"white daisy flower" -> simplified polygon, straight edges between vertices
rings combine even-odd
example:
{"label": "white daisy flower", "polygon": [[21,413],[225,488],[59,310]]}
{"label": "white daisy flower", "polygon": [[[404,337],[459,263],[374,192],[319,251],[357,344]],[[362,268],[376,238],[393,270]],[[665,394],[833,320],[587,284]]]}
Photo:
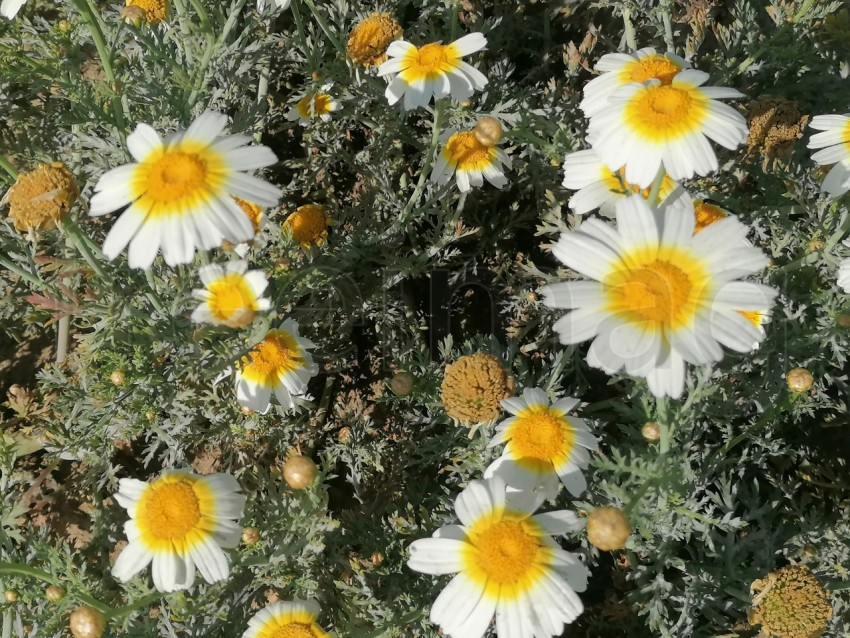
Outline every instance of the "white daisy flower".
{"label": "white daisy flower", "polygon": [[816,134],[811,137],[808,144],[809,149],[822,149],[812,155],[812,159],[819,165],[835,164],[826,177],[821,188],[831,197],[836,198],[850,190],[850,114],[846,115],[823,115],[815,116],[811,121],[809,126],[822,132]]}
{"label": "white daisy flower", "polygon": [[484,178],[495,187],[501,188],[508,183],[502,167],[511,168],[512,162],[506,152],[495,145],[483,144],[473,130],[457,132],[449,129],[442,137],[444,144],[443,148],[438,155],[430,177],[431,181],[440,184],[446,184],[454,174],[460,192],[467,192],[473,187],[482,187]]}
{"label": "white daisy flower", "polygon": [[166,263],[171,266],[191,262],[196,249],[207,250],[221,246],[223,239],[237,245],[254,237],[254,226],[233,198],[238,197],[265,207],[276,205],[282,193],[276,186],[245,173],[274,164],[278,159],[267,146],[248,146],[252,138],[242,135],[219,136],[228,121],[224,114],[206,111],[187,128],[163,141],[154,129],[146,124],[139,124],[127,140],[128,149],[136,162],[110,170],[99,179],[91,199],[89,215],[100,216],[129,205],[109,232],[103,246],[103,254],[111,261],[129,242],[128,263],[132,268],[149,268],[161,248]]}
{"label": "white daisy flower", "polygon": [[483,34],[476,32],[464,36],[450,44],[432,43],[419,47],[403,40],[396,40],[389,45],[386,52],[389,59],[380,65],[377,76],[397,74],[390,83],[385,93],[390,105],[394,104],[404,97],[404,108],[408,110],[428,104],[433,96],[437,99],[450,95],[457,101],[468,99],[476,91],[483,90],[488,81],[482,73],[461,59],[486,47],[487,41]]}
{"label": "white daisy flower", "polygon": [[587,356],[588,363],[611,374],[624,369],[628,375],[646,377],[651,391],[657,396],[679,397],[684,389],[685,361],[698,365],[716,362],[724,357],[721,344],[739,352],[749,352],[762,335],[739,311],[768,311],[777,293],[772,287],[738,280],[765,267],[770,260],[759,249],[741,243],[749,229],[730,215],[694,235],[694,212],[680,207],[668,209],[662,223],[643,199],[636,196],[621,200],[616,208],[617,230],[598,220],[585,220],[575,232],[563,233],[552,252],[561,262],[591,280],[559,282],[543,288],[547,306],[572,310],[553,325],[565,345],[594,339]]}
{"label": "white daisy flower", "polygon": [[296,600],[292,601],[280,601],[269,604],[254,615],[249,621],[247,630],[242,634],[242,638],[333,638],[333,634],[324,631],[316,622],[320,612],[319,606],[314,600],[307,601]]}
{"label": "white daisy flower", "polygon": [[27,0],[3,0],[0,4],[0,15],[11,20],[16,16]]}
{"label": "white daisy flower", "polygon": [[342,104],[326,92],[330,89],[331,85],[327,85],[321,88],[319,92],[305,94],[287,114],[287,119],[291,121],[298,120],[300,124],[305,126],[317,117],[324,122],[331,121],[331,113],[338,111],[342,109]]}
{"label": "white daisy flower", "polygon": [[276,329],[269,331],[263,341],[256,345],[242,361],[237,372],[235,385],[239,404],[265,414],[269,410],[272,392],[283,408],[290,409],[296,407],[293,397],[303,395],[306,391],[308,382],[318,371],[318,367],[307,349],[314,348],[315,343],[298,335],[299,325],[292,319],[287,319]]}
{"label": "white daisy flower", "polygon": [[737,90],[721,87],[702,87],[709,75],[695,70],[683,70],[674,77],[671,84],[664,85],[658,80],[629,84],[616,91],[608,100],[608,104],[591,119],[588,129],[588,140],[606,165],[615,171],[625,167],[625,180],[642,188],[650,186],[661,167],[675,180],[691,178],[696,174],[705,176],[718,168],[717,157],[707,137],[732,151],[747,140],[748,130],[745,118],[728,105],[721,103],[717,99],[743,97]]}
{"label": "white daisy flower", "polygon": [[127,582],[136,574],[152,563],[152,578],[157,590],[167,592],[188,589],[194,582],[196,567],[208,584],[224,580],[229,576],[228,559],[222,548],[233,548],[238,545],[242,529],[238,522],[243,515],[246,497],[239,493],[240,486],[230,474],[218,473],[202,476],[182,470],[164,472],[157,478],[149,482],[132,479],[121,479],[115,499],[130,514],[124,528],[129,542],[118,557],[112,569],[113,577],[122,582]]}
{"label": "white daisy flower", "polygon": [[440,626],[444,635],[456,638],[481,638],[487,631],[495,614],[495,634],[502,638],[545,638],[562,635],[565,625],[573,622],[583,611],[583,604],[576,593],[586,590],[588,571],[577,555],[564,551],[552,537],[580,530],[582,524],[574,513],[565,510],[533,515],[538,501],[527,492],[506,493],[505,483],[498,477],[483,481],[473,480],[455,500],[455,509],[461,524],[441,527],[429,538],[416,540],[411,544],[408,565],[413,570],[432,575],[456,574],[436,599],[430,613],[430,620]]}
{"label": "white daisy flower", "polygon": [[192,314],[192,320],[197,323],[209,323],[223,325],[234,328],[244,327],[250,324],[257,312],[268,310],[271,302],[261,296],[269,284],[265,274],[259,270],[247,271],[248,263],[242,260],[228,262],[224,267],[213,264],[202,266],[199,270],[199,275],[206,288],[192,290],[192,296],[202,302]]}
{"label": "white daisy flower", "polygon": [[608,98],[620,88],[631,83],[641,83],[654,79],[660,81],[662,85],[671,83],[674,76],[681,71],[691,66],[683,59],[672,53],[657,53],[654,48],[644,48],[637,51],[634,55],[625,53],[613,53],[602,56],[594,69],[603,73],[587,83],[583,89],[584,97],[579,106],[590,119],[607,105]]}
{"label": "white daisy flower", "polygon": [[844,291],[846,293],[850,294],[850,258],[846,258],[840,262],[837,274],[837,283]]}
{"label": "white daisy flower", "polygon": [[[576,215],[582,215],[598,209],[603,216],[614,217],[616,202],[628,196],[639,194],[646,200],[649,196],[652,188],[641,188],[625,180],[623,168],[613,172],[601,160],[595,150],[591,149],[571,153],[566,156],[563,166],[564,174],[563,187],[577,191],[569,201],[570,208]],[[672,194],[677,197],[689,198],[688,193],[665,174],[658,194],[661,204]]]}
{"label": "white daisy flower", "polygon": [[588,466],[589,452],[598,450],[598,443],[584,420],[566,415],[580,403],[577,399],[563,398],[552,404],[544,391],[538,388],[526,388],[521,397],[502,400],[501,404],[512,416],[498,425],[493,439],[488,443],[489,448],[506,442],[503,455],[485,470],[484,477],[499,476],[512,488],[523,490],[538,490],[546,500],[556,496],[559,489],[559,478],[573,496],[579,496],[587,486],[581,470]]}

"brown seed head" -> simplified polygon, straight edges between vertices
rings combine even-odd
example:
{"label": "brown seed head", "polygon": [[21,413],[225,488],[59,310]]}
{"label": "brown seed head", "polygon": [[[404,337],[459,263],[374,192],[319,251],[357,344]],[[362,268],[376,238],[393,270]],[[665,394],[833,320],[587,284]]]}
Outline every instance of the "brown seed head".
{"label": "brown seed head", "polygon": [[23,231],[31,229],[48,230],[56,227],[57,222],[67,215],[79,194],[79,190],[69,169],[61,161],[42,165],[30,172],[21,174],[8,193],[9,217],[17,229]]}
{"label": "brown seed head", "polygon": [[749,623],[762,626],[762,634],[782,638],[812,638],[821,635],[827,628],[828,623],[834,613],[828,592],[805,565],[796,565],[783,568],[768,574],[766,578],[754,581],[751,586],[753,601],[749,616]]}

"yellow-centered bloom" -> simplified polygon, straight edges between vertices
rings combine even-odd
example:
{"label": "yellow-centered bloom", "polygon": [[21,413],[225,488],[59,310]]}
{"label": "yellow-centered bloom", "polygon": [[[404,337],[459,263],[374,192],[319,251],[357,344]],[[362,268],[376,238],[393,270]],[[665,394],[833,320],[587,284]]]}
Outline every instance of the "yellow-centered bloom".
{"label": "yellow-centered bloom", "polygon": [[482,187],[484,178],[495,187],[501,188],[508,183],[502,167],[511,168],[512,164],[509,156],[494,144],[484,144],[474,130],[455,132],[451,130],[443,134],[444,145],[436,160],[430,179],[439,184],[446,184],[454,174],[460,192],[467,192],[473,187]]}
{"label": "yellow-centered bloom", "polygon": [[294,107],[287,113],[287,119],[291,121],[298,120],[300,124],[306,125],[316,118],[320,118],[323,122],[327,122],[331,120],[331,113],[338,111],[342,108],[341,103],[326,92],[331,86],[327,85],[318,92],[314,93],[309,93],[300,98]]}
{"label": "yellow-centered bloom", "polygon": [[496,634],[501,638],[542,638],[562,635],[565,625],[573,622],[583,611],[583,605],[576,593],[586,589],[587,570],[577,556],[562,550],[552,537],[576,531],[583,525],[569,510],[532,515],[540,500],[528,492],[506,493],[506,486],[499,477],[483,481],[473,481],[455,500],[455,509],[461,524],[442,527],[430,538],[416,540],[411,544],[408,565],[411,569],[433,575],[456,574],[437,598],[431,610],[430,620],[439,625],[444,635],[454,638],[482,638],[496,615]]}
{"label": "yellow-centered bloom", "polygon": [[247,271],[248,263],[242,260],[228,262],[224,267],[214,264],[202,266],[199,270],[199,275],[206,288],[193,290],[192,296],[202,302],[192,314],[192,320],[197,323],[209,323],[223,325],[234,328],[244,327],[251,323],[258,311],[267,311],[270,306],[270,300],[261,297],[268,285],[265,274],[261,270]]}
{"label": "yellow-centered bloom", "polygon": [[656,79],[627,85],[610,97],[605,107],[590,119],[587,138],[604,163],[613,171],[625,168],[625,180],[642,188],[650,187],[661,167],[675,181],[699,175],[706,175],[718,168],[717,158],[708,138],[732,151],[746,141],[748,133],[745,117],[717,99],[743,97],[739,92],[729,88],[701,86],[708,80],[708,74],[694,70],[684,70],[677,74],[668,85]]}
{"label": "yellow-centered bloom", "polygon": [[624,369],[630,375],[646,377],[651,391],[658,396],[680,397],[684,387],[685,361],[702,366],[723,358],[722,344],[739,352],[749,352],[764,335],[738,311],[768,311],[778,291],[764,285],[738,280],[767,266],[768,258],[759,250],[744,243],[748,228],[730,215],[696,234],[693,207],[671,207],[661,219],[639,195],[618,201],[616,211],[617,229],[598,220],[585,220],[575,232],[563,233],[553,251],[559,260],[588,279],[583,281],[569,281],[546,286],[543,290],[547,306],[571,310],[553,325],[563,344],[571,344],[593,339],[587,357],[588,363],[611,374]]}
{"label": "yellow-centered bloom", "polygon": [[197,118],[188,129],[163,141],[154,129],[145,124],[139,124],[127,140],[128,149],[136,162],[110,170],[99,179],[90,202],[90,216],[103,215],[128,205],[108,234],[103,246],[103,254],[111,261],[129,243],[128,262],[132,268],[149,268],[160,249],[168,266],[192,261],[196,249],[207,250],[218,247],[226,240],[236,245],[254,237],[254,226],[233,198],[239,197],[265,207],[275,206],[281,194],[280,189],[247,173],[274,164],[278,159],[266,146],[248,146],[251,138],[239,135],[219,136],[228,121],[226,115],[208,111]]}
{"label": "yellow-centered bloom", "polygon": [[293,397],[305,394],[309,380],[318,372],[318,368],[308,350],[316,346],[309,340],[299,336],[297,323],[291,319],[286,319],[278,329],[269,330],[263,341],[255,345],[248,355],[241,360],[236,377],[236,391],[239,404],[265,414],[269,410],[272,392],[282,407],[289,409],[296,407]]}
{"label": "yellow-centered bloom", "polygon": [[248,629],[243,633],[242,638],[332,638],[332,635],[324,631],[316,622],[320,612],[319,605],[313,600],[306,601],[295,600],[293,601],[280,601],[267,605],[250,619]]}
{"label": "yellow-centered bloom", "polygon": [[242,516],[246,499],[239,491],[240,487],[232,475],[220,473],[200,476],[188,471],[166,471],[150,482],[121,478],[115,499],[130,515],[124,529],[129,541],[112,568],[113,577],[124,583],[152,563],[153,582],[157,590],[169,592],[192,587],[196,567],[207,582],[212,583],[227,579],[229,572],[228,560],[221,548],[235,548],[238,544],[242,529],[238,522]]}
{"label": "yellow-centered bloom", "polygon": [[526,388],[521,397],[503,399],[501,404],[512,416],[497,426],[495,435],[487,447],[491,447],[506,443],[503,455],[485,470],[484,477],[499,476],[509,487],[521,490],[538,490],[546,499],[556,496],[559,489],[559,478],[573,496],[578,496],[588,487],[581,471],[588,466],[590,451],[598,450],[598,443],[584,420],[567,414],[580,403],[576,398],[563,398],[552,404],[544,391],[538,388]]}
{"label": "yellow-centered bloom", "polygon": [[328,234],[327,230],[332,222],[324,206],[316,204],[307,204],[299,207],[284,221],[282,228],[290,232],[294,241],[298,243],[303,249],[314,245],[321,246],[326,242]]}
{"label": "yellow-centered bloom", "polygon": [[450,95],[457,101],[468,99],[474,92],[483,90],[488,80],[481,72],[461,59],[486,47],[487,42],[483,34],[475,32],[462,37],[451,44],[432,43],[417,47],[406,41],[398,40],[391,43],[386,52],[389,57],[378,69],[378,76],[396,74],[385,91],[390,106],[404,97],[403,105],[406,110],[428,105],[432,97],[439,99]]}

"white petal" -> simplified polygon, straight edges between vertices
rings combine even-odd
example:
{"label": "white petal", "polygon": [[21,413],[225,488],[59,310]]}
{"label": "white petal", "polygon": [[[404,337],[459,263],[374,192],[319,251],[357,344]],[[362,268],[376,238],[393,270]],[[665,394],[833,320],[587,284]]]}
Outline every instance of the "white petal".
{"label": "white petal", "polygon": [[146,568],[153,558],[153,554],[148,550],[144,546],[141,542],[133,542],[131,541],[120,553],[111,571],[112,575],[119,581],[125,583],[129,581],[134,575]]}
{"label": "white petal", "polygon": [[139,123],[133,132],[127,138],[127,146],[130,153],[137,162],[143,162],[148,156],[152,152],[161,148],[163,144],[159,135],[150,125],[143,123]]}
{"label": "white petal", "polygon": [[439,575],[455,573],[463,571],[463,552],[468,543],[448,538],[425,538],[414,541],[409,548],[410,557],[407,562],[408,567],[416,571],[433,575]]}

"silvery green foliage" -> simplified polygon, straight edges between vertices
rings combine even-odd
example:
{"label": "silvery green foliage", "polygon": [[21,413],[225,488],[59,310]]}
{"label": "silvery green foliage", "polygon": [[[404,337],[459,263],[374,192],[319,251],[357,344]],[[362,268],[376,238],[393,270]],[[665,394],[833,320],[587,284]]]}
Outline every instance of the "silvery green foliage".
{"label": "silvery green foliage", "polygon": [[[66,365],[41,365],[38,374],[8,373],[34,395],[34,405],[21,416],[7,403],[0,463],[0,561],[25,564],[61,579],[69,595],[56,605],[43,599],[43,583],[21,574],[2,574],[2,587],[18,590],[20,602],[3,607],[5,635],[62,636],[70,609],[91,597],[119,610],[109,625],[113,636],[239,636],[253,612],[275,596],[317,598],[327,627],[351,637],[437,636],[426,615],[443,582],[411,573],[404,564],[409,543],[451,520],[453,496],[499,453],[486,448],[493,424],[473,432],[450,421],[439,399],[444,364],[482,349],[504,358],[520,388],[535,386],[581,398],[603,446],[587,474],[591,489],[576,502],[563,494],[550,506],[587,512],[607,503],[627,508],[635,530],[624,553],[598,553],[581,535],[563,540],[565,548],[583,553],[593,573],[583,615],[569,636],[753,636],[746,624],[750,582],[789,562],[806,562],[833,594],[833,636],[848,633],[848,424],[846,296],[834,285],[849,219],[846,203],[820,197],[818,176],[800,139],[789,160],[764,169],[757,149],[721,154],[722,171],[687,185],[751,224],[750,240],[773,258],[764,278],[782,291],[765,343],[753,354],[729,356],[713,370],[693,369],[685,401],[656,404],[641,381],[606,376],[584,364],[585,346],[561,346],[550,328],[556,316],[535,298],[541,284],[568,277],[548,252],[558,233],[575,226],[559,167],[565,153],[585,147],[579,93],[599,55],[626,47],[626,17],[640,46],[673,47],[720,85],[735,86],[753,99],[768,95],[793,100],[802,115],[847,112],[850,94],[839,74],[849,58],[838,2],[514,2],[510,1],[318,3],[318,20],[304,0],[284,12],[245,1],[174,4],[167,25],[134,27],[121,22],[118,5],[98,5],[116,81],[106,79],[90,32],[72,3],[29,1],[16,21],[0,23],[0,151],[22,170],[56,159],[70,166],[83,190],[73,216],[89,244],[52,231],[30,238],[0,223],[0,321],[11,349],[36,351],[53,341],[59,313],[71,313],[71,352]],[[230,115],[232,132],[245,132],[273,148],[281,161],[264,174],[286,193],[246,257],[270,276],[274,313],[239,331],[190,324],[197,266],[169,269],[158,261],[149,274],[128,270],[124,256],[105,264],[96,249],[117,216],[88,220],[84,204],[100,174],[129,160],[119,137],[140,120],[171,133],[207,107]],[[383,81],[345,61],[341,52],[351,27],[372,9],[392,12],[416,45],[483,30],[490,47],[474,59],[491,84],[468,105],[449,105],[445,126],[469,127],[485,112],[502,118],[514,166],[504,192],[487,187],[461,196],[453,185],[417,187],[431,141],[432,114],[423,108],[408,114],[386,104]],[[230,582],[159,597],[144,576],[122,587],[109,577],[110,554],[123,537],[124,512],[109,499],[121,477],[148,478],[164,467],[233,471],[250,498],[244,521],[262,531],[260,543],[233,551]],[[285,315],[297,318],[323,366],[298,411],[245,415],[235,402],[231,377],[221,376]],[[327,246],[303,251],[279,227],[288,214],[303,203],[323,203],[334,220]],[[328,124],[294,125],[284,117],[298,97],[328,83],[345,108]],[[305,492],[292,492],[280,479],[280,461],[294,447],[321,463],[320,481]],[[801,365],[816,377],[812,392],[790,395],[783,375]],[[672,432],[663,450],[639,435],[644,421],[668,422]],[[399,369],[416,379],[410,396],[393,395],[386,382]],[[114,370],[125,374],[122,386],[110,381]],[[23,455],[21,441],[39,449]]]}

